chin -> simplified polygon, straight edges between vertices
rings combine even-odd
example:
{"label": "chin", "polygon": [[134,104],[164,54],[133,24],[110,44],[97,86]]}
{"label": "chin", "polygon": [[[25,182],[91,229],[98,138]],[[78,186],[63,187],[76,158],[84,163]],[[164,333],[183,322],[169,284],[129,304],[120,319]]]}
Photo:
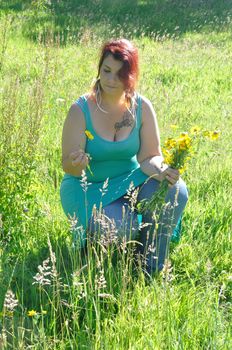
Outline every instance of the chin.
{"label": "chin", "polygon": [[115,88],[111,88],[107,86],[103,86],[102,88],[103,88],[104,93],[111,95],[117,95],[115,96],[120,95],[118,96],[122,95],[123,91],[119,90],[121,89]]}
{"label": "chin", "polygon": [[103,88],[103,93],[106,95],[115,95],[115,91],[110,90],[112,89]]}
{"label": "chin", "polygon": [[109,91],[113,91],[117,90],[117,88],[108,86],[109,85],[103,85],[103,89]]}

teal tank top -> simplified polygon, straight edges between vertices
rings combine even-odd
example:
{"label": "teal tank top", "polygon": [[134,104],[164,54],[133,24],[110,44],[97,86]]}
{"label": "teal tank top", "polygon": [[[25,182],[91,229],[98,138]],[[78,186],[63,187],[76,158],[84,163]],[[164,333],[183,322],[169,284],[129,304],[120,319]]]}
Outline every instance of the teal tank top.
{"label": "teal tank top", "polygon": [[[93,126],[86,96],[81,96],[76,102],[83,112],[86,124],[86,128],[94,136],[93,141],[87,138],[85,152],[90,154],[91,159],[89,164],[91,172],[86,168],[87,186],[87,190],[83,188],[82,177],[77,177],[66,173],[62,180],[60,190],[61,201],[64,211],[67,216],[75,216],[78,221],[78,227],[82,227],[85,232],[89,220],[92,214],[92,210],[94,205],[99,208],[101,202],[103,208],[107,205],[126,194],[131,182],[136,187],[143,183],[149,177],[142,172],[136,158],[140,145],[141,111],[142,100],[138,93],[135,98],[137,103],[135,117],[135,124],[130,134],[126,139],[118,141],[110,141],[103,138],[97,134]],[[108,185],[104,194],[101,190],[105,181],[108,177]]]}

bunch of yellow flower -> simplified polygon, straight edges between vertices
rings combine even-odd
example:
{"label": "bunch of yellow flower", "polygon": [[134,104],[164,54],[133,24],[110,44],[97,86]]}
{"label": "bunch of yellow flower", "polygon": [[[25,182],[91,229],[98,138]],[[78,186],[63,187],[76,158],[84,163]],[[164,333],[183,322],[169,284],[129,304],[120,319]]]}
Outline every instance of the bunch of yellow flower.
{"label": "bunch of yellow flower", "polygon": [[163,148],[164,162],[168,165],[173,168],[179,169],[181,175],[186,169],[187,165],[187,161],[191,158],[190,155],[193,154],[193,140],[187,132],[183,132],[185,133],[181,133],[179,137],[175,138],[168,138],[165,142],[165,147]]}
{"label": "bunch of yellow flower", "polygon": [[[195,148],[199,143],[200,140],[207,138],[214,140],[218,139],[221,131],[214,131],[202,130],[199,126],[195,126],[190,129],[190,133],[184,132],[180,133],[176,138],[168,138],[165,142],[162,151],[164,158],[164,163],[171,167],[179,170],[180,174],[182,174],[186,171],[187,167],[189,161],[195,153]],[[152,198],[148,201],[140,202],[137,206],[139,212],[143,212],[147,210],[155,211],[156,209],[160,210],[165,203],[165,198],[168,188],[169,184],[167,180],[163,180],[159,187],[159,190],[153,194]],[[173,126],[172,124],[172,129],[174,129]],[[174,128],[177,129],[177,127]]]}

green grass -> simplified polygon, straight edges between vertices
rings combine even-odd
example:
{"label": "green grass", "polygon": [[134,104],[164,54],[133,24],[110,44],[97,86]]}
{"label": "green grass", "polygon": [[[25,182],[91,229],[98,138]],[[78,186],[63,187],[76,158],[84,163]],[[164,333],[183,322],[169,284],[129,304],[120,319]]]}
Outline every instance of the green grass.
{"label": "green grass", "polygon": [[[232,209],[231,140],[232,121],[231,76],[232,68],[231,17],[230,2],[201,1],[133,1],[134,16],[125,20],[132,7],[132,1],[124,2],[117,0],[110,8],[106,1],[64,2],[52,2],[50,7],[42,0],[36,9],[31,2],[3,1],[0,7],[0,177],[0,307],[2,311],[0,318],[0,348],[5,349],[165,349],[230,349],[232,345],[231,328],[231,298],[232,294],[231,247]],[[138,91],[152,101],[157,114],[162,142],[174,133],[169,124],[177,124],[180,131],[187,131],[196,124],[205,129],[220,129],[221,135],[217,142],[204,141],[184,178],[187,183],[190,195],[184,215],[181,243],[171,245],[170,258],[173,268],[147,284],[141,272],[134,278],[129,246],[127,254],[113,245],[105,251],[97,245],[89,248],[88,266],[79,271],[86,261],[79,253],[71,248],[70,226],[62,210],[59,195],[59,188],[63,175],[61,164],[61,137],[63,122],[72,102],[89,89],[96,72],[99,49],[104,40],[115,36],[124,36],[132,39],[139,49],[140,59],[140,76]],[[39,287],[33,282],[39,266],[50,256],[51,285]],[[13,313],[6,314],[3,306],[6,293],[10,288],[19,302]],[[37,316],[27,317],[27,310],[37,310]],[[41,308],[48,312],[40,316]],[[160,15],[148,16],[152,11]]]}

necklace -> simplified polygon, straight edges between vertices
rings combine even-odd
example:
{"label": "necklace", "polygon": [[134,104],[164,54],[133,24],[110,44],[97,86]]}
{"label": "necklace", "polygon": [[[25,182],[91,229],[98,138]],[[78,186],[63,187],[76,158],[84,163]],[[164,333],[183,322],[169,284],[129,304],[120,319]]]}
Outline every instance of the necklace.
{"label": "necklace", "polygon": [[[131,111],[127,106],[126,109],[123,113],[121,122],[116,122],[114,125],[115,133],[114,137],[114,141],[116,141],[116,135],[119,130],[124,127],[132,127],[134,122],[134,116],[133,111],[136,112],[133,110]],[[96,91],[96,104],[99,110],[106,114],[109,114],[110,112],[103,109],[100,105],[102,100],[100,88],[98,83]],[[99,98],[100,96],[100,100],[99,102]]]}
{"label": "necklace", "polygon": [[[107,114],[111,113],[110,112],[103,109],[100,105],[100,104],[102,101],[101,92],[98,84],[96,92],[96,102],[98,109],[102,111],[103,113]],[[98,97],[100,94],[100,102],[98,101]]]}

